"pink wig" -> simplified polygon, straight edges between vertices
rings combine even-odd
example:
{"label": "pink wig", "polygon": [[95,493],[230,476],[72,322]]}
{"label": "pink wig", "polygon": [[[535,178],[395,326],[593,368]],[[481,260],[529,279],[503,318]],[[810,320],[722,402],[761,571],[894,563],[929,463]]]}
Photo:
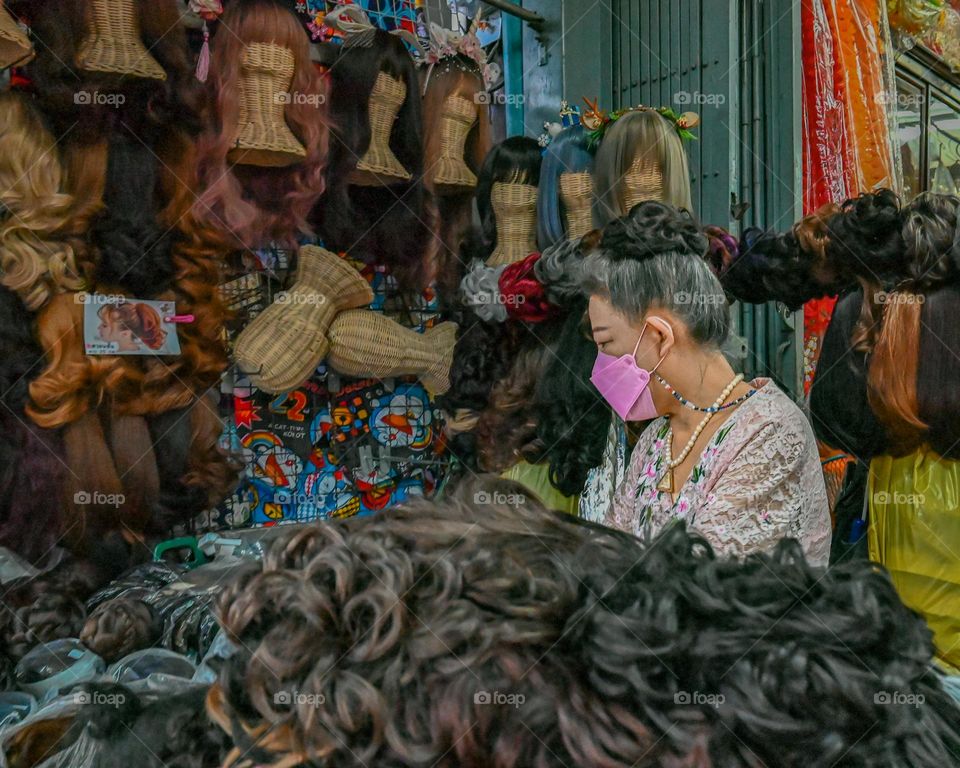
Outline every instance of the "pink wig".
{"label": "pink wig", "polygon": [[[322,76],[310,59],[309,42],[303,27],[290,11],[270,0],[251,0],[232,4],[223,16],[212,49],[209,84],[213,91],[210,101],[216,105],[211,127],[198,143],[198,166],[201,192],[194,209],[198,220],[226,233],[242,247],[255,248],[272,241],[293,246],[299,233],[311,234],[307,216],[324,189],[323,178],[328,130],[326,111],[326,88]],[[298,96],[285,105],[285,119],[290,129],[307,150],[304,162],[281,168],[249,167],[228,163],[227,154],[234,145],[238,131],[239,91],[243,53],[246,46],[258,42],[276,44],[292,51],[296,65],[289,92]]]}

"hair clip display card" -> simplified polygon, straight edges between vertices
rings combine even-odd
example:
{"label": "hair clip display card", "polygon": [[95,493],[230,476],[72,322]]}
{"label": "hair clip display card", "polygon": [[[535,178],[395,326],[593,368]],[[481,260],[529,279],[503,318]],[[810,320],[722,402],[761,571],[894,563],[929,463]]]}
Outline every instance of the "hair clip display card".
{"label": "hair clip display card", "polygon": [[85,355],[179,355],[181,350],[176,330],[176,323],[189,321],[190,316],[179,316],[175,314],[175,304],[171,301],[152,301],[94,293],[77,295],[84,304],[83,322]]}

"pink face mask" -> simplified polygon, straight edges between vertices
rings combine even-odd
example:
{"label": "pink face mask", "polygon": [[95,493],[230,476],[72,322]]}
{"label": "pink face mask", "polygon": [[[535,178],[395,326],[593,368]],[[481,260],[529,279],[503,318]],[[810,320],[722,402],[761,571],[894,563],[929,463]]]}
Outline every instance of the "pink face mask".
{"label": "pink face mask", "polygon": [[653,370],[649,371],[638,366],[635,357],[646,328],[645,325],[632,354],[616,357],[599,352],[591,376],[592,383],[617,414],[625,421],[646,421],[658,416],[649,387],[650,376],[657,369],[664,358],[662,357]]}

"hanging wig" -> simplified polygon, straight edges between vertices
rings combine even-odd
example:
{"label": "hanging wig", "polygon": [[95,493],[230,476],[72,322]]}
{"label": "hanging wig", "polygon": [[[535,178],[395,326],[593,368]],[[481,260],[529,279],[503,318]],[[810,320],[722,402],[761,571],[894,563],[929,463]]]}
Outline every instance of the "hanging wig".
{"label": "hanging wig", "polygon": [[557,343],[555,356],[550,359],[536,389],[534,408],[537,415],[536,433],[541,450],[532,457],[537,464],[546,460],[550,464],[549,481],[565,496],[577,496],[583,491],[589,470],[601,464],[612,413],[590,380],[597,353],[596,344],[584,332],[585,299],[580,297],[570,305]]}
{"label": "hanging wig", "polygon": [[476,106],[476,121],[466,135],[462,159],[471,173],[478,174],[491,145],[491,129],[488,106],[476,95],[484,91],[483,78],[470,60],[461,56],[432,68],[423,98],[424,156],[424,185],[428,193],[428,209],[431,216],[433,233],[427,259],[427,277],[436,279],[439,297],[453,295],[463,272],[465,245],[471,234],[474,189],[468,186],[438,187],[433,181],[440,166],[444,141],[442,115],[448,99],[456,96]]}
{"label": "hanging wig", "polygon": [[137,139],[126,134],[117,134],[111,137],[103,199],[105,210],[93,223],[91,241],[99,252],[93,277],[97,289],[123,290],[138,298],[152,298],[169,290],[174,270],[171,254],[173,244],[178,233],[160,224],[157,219],[157,158],[154,152]]}
{"label": "hanging wig", "polygon": [[903,222],[898,198],[892,191],[884,189],[845,201],[840,212],[828,219],[826,256],[841,280],[861,285],[864,297],[860,318],[855,326],[852,338],[853,348],[869,355],[875,345],[883,309],[876,299],[879,292],[893,286],[903,276],[904,245],[902,229]]}
{"label": "hanging wig", "polygon": [[80,289],[82,282],[77,268],[73,246],[62,235],[77,212],[75,199],[65,191],[65,181],[54,138],[47,129],[40,115],[24,95],[0,91],[0,265],[3,285],[15,291],[29,310],[36,310],[56,291]]}
{"label": "hanging wig", "polygon": [[25,418],[24,410],[28,397],[28,384],[43,367],[42,351],[33,337],[31,320],[17,296],[5,288],[0,288],[0,422],[5,437],[0,446],[0,544],[34,563],[48,554],[60,535],[63,517],[60,503],[64,480],[63,448],[58,433],[39,429]]}
{"label": "hanging wig", "polygon": [[495,213],[491,204],[491,191],[495,183],[539,185],[541,172],[542,152],[538,143],[533,139],[523,136],[514,136],[506,139],[493,147],[487,155],[479,174],[476,195],[476,201],[482,229],[485,253],[489,255],[497,246],[497,230]]}
{"label": "hanging wig", "polygon": [[[309,40],[294,14],[276,0],[244,0],[229,5],[220,22],[213,42],[208,87],[210,101],[215,104],[212,126],[200,139],[197,159],[201,192],[195,207],[196,219],[203,225],[219,229],[239,247],[254,249],[274,241],[292,245],[300,234],[311,233],[306,217],[324,189],[324,160],[327,149],[326,92],[321,76],[310,60]],[[287,101],[284,110],[286,124],[306,151],[304,162],[278,167],[248,167],[228,162],[228,154],[235,145],[238,129],[241,68],[245,47],[255,43],[272,43],[293,52],[294,72],[289,92],[295,96]]]}
{"label": "hanging wig", "polygon": [[926,442],[940,455],[953,460],[960,459],[960,352],[960,285],[955,283],[926,294],[922,307],[918,365],[916,375],[918,418],[927,425]]}
{"label": "hanging wig", "polygon": [[869,403],[888,431],[894,455],[911,452],[922,442],[929,424],[920,417],[917,393],[917,381],[920,357],[922,308],[927,295],[943,285],[956,284],[960,276],[960,197],[923,193],[902,210],[903,225],[902,234],[904,246],[901,276],[893,291],[877,293],[873,301],[883,306],[883,318],[869,366],[868,381]]}
{"label": "hanging wig", "polygon": [[[423,259],[431,236],[428,211],[425,207],[422,109],[414,62],[401,38],[378,29],[358,42],[344,44],[329,71],[331,131],[324,196],[314,211],[314,218],[328,248],[335,251],[349,251],[355,258],[389,267],[403,287],[424,287],[428,277]],[[406,94],[390,132],[389,149],[411,177],[410,181],[386,187],[350,185],[350,176],[370,145],[369,101],[376,81],[381,72],[405,84]]]}
{"label": "hanging wig", "polygon": [[593,173],[594,165],[594,155],[589,146],[587,133],[583,125],[574,125],[560,132],[551,142],[544,153],[540,175],[537,203],[538,213],[538,244],[542,251],[567,237],[566,230],[565,212],[561,195],[560,182],[562,174]]}
{"label": "hanging wig", "polygon": [[594,222],[599,228],[627,214],[623,192],[624,178],[630,173],[633,163],[640,159],[655,166],[662,175],[663,187],[663,202],[692,212],[691,185],[687,156],[674,124],[653,109],[644,109],[625,113],[606,131],[596,155],[594,178],[595,201]]}
{"label": "hanging wig", "polygon": [[141,42],[150,54],[163,68],[165,79],[143,78],[129,74],[97,72],[82,69],[77,62],[81,46],[91,32],[91,9],[89,0],[66,0],[56,3],[39,0],[22,0],[17,8],[28,21],[36,39],[44,42],[37,47],[37,56],[25,71],[34,87],[39,106],[51,122],[55,134],[73,144],[93,144],[114,130],[129,131],[151,145],[158,135],[170,129],[195,133],[200,127],[200,92],[176,0],[134,1]]}

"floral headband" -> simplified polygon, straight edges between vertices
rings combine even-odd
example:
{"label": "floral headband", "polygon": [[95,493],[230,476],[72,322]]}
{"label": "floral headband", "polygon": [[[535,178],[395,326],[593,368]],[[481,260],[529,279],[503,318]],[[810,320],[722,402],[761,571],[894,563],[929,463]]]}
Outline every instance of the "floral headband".
{"label": "floral headband", "polygon": [[473,61],[482,77],[485,88],[489,89],[499,81],[501,73],[499,65],[487,60],[487,55],[476,34],[476,30],[482,25],[481,13],[478,12],[466,33],[460,35],[433,22],[429,26],[429,42],[424,57],[418,63],[429,67],[424,84],[424,91],[435,66],[442,64],[449,66],[457,66],[457,56],[463,56]]}
{"label": "floral headband", "polygon": [[690,129],[696,127],[701,120],[695,112],[686,112],[679,115],[669,107],[662,107],[656,108],[643,105],[618,110],[609,115],[606,111],[599,108],[596,99],[592,102],[584,96],[584,101],[588,108],[581,116],[582,123],[589,129],[589,147],[597,148],[610,125],[626,114],[633,112],[653,111],[659,114],[672,124],[681,140],[696,140],[695,136]]}

